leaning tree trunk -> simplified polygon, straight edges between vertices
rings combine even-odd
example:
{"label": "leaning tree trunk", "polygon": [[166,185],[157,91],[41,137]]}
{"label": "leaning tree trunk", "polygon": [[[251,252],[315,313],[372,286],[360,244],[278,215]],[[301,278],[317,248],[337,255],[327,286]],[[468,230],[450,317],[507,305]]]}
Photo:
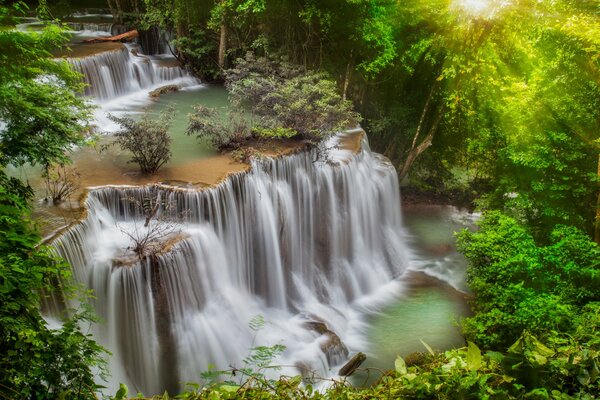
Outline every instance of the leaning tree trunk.
{"label": "leaning tree trunk", "polygon": [[444,108],[442,107],[436,116],[434,121],[427,134],[420,144],[416,147],[412,147],[407,157],[399,174],[399,180],[402,181],[407,175],[409,171],[413,164],[416,160],[426,149],[432,145],[433,139],[441,121],[444,112]]}
{"label": "leaning tree trunk", "polygon": [[438,86],[437,82],[433,84],[424,106],[411,146],[406,159],[399,174],[399,180],[401,181],[405,178],[416,159],[431,145],[440,123],[444,111],[444,107],[440,108],[435,118],[426,135],[420,143],[418,144],[427,116],[431,107],[432,100],[436,92]]}

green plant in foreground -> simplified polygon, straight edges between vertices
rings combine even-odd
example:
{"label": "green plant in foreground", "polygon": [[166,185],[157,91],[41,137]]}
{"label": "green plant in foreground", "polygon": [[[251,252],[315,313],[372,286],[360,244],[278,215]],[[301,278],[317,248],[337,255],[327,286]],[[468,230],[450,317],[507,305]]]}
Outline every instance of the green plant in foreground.
{"label": "green plant in foreground", "polygon": [[38,246],[40,239],[27,217],[29,210],[22,197],[14,193],[14,187],[22,187],[12,180],[0,175],[0,349],[0,398],[15,399],[29,398],[44,399],[66,398],[71,399],[93,399],[99,387],[95,381],[96,375],[92,368],[103,366],[102,357],[104,349],[79,327],[91,320],[89,311],[78,312],[63,321],[63,325],[57,329],[51,329],[40,313],[40,307],[43,297],[55,292],[55,281],[64,282],[61,295],[73,294],[75,289],[69,286],[70,270],[64,262],[58,259],[48,247]]}
{"label": "green plant in foreground", "polygon": [[[213,383],[204,387],[191,383],[185,392],[175,397],[181,399],[281,399],[441,399],[445,400],[466,399],[541,399],[566,400],[571,399],[596,400],[600,383],[600,348],[599,344],[600,318],[600,305],[588,308],[580,322],[581,334],[570,335],[556,334],[548,343],[543,343],[526,331],[506,352],[482,351],[471,341],[466,347],[437,353],[427,346],[427,353],[415,353],[405,359],[397,357],[393,370],[387,373],[372,386],[365,388],[352,387],[346,380],[331,380],[328,388],[317,391],[309,384],[302,384],[302,377],[281,377],[276,380],[269,380],[261,375],[245,376],[240,384],[229,382]],[[154,399],[170,399],[167,394]],[[120,400],[126,397],[115,397]]]}
{"label": "green plant in foreground", "polygon": [[479,223],[480,228],[477,232],[463,231],[458,234],[458,247],[468,260],[467,281],[475,296],[473,304],[474,316],[463,321],[463,331],[467,338],[484,347],[496,350],[506,349],[525,329],[544,339],[553,332],[568,332],[573,329],[575,320],[585,305],[600,298],[600,249],[584,232],[572,227],[556,226],[548,236],[548,244],[538,244],[527,228],[521,225],[514,219],[498,212],[488,212]]}

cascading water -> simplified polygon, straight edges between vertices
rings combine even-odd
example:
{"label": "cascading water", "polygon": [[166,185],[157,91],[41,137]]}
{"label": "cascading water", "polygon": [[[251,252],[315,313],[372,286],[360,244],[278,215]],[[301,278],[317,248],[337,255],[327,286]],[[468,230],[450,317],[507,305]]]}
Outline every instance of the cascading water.
{"label": "cascading water", "polygon": [[76,22],[68,22],[67,25],[70,30],[77,32],[81,31],[86,32],[84,31],[93,32],[103,32],[107,34],[107,35],[111,34],[112,30],[113,23],[109,22],[86,23]]}
{"label": "cascading water", "polygon": [[154,26],[144,31],[139,31],[139,42],[145,54],[151,55],[164,54],[171,54],[172,50],[170,44],[173,39],[173,34],[169,31],[165,31],[155,26]]}
{"label": "cascading water", "polygon": [[[102,128],[106,133],[118,129],[118,125],[106,117],[109,113],[114,114],[136,112],[150,102],[149,92],[162,86],[171,85],[177,86],[181,90],[200,88],[200,81],[192,76],[180,67],[172,55],[150,56],[143,54],[140,44],[126,43],[119,48],[109,47],[108,51],[100,44],[78,44],[79,48],[87,56],[66,58],[69,63],[81,74],[86,85],[84,95],[91,97],[92,101],[97,107],[95,111],[95,125]],[[75,38],[99,37],[123,33],[128,27],[124,25],[108,23],[84,23],[72,22],[71,27],[76,29]],[[98,51],[94,54],[95,46]]]}
{"label": "cascading water", "polygon": [[135,45],[126,45],[121,49],[103,52],[98,54],[82,58],[71,58],[67,60],[77,71],[81,73],[86,84],[85,94],[100,100],[109,100],[138,91],[169,84],[193,85],[199,82],[178,66],[168,65],[161,65],[161,60],[151,59],[139,53],[139,48]]}
{"label": "cascading water", "polygon": [[[274,159],[255,160],[249,172],[232,175],[219,185],[200,191],[161,186],[139,187],[109,187],[93,189],[87,198],[88,217],[54,242],[57,252],[72,265],[75,279],[94,291],[93,306],[103,322],[95,327],[96,338],[113,352],[111,364],[112,387],[122,381],[147,394],[179,390],[182,382],[199,380],[199,375],[212,364],[220,368],[241,365],[252,346],[282,344],[287,348],[274,363],[287,366],[281,373],[296,374],[315,369],[320,376],[331,376],[351,351],[365,350],[363,316],[392,297],[398,288],[394,279],[404,271],[408,259],[402,236],[398,181],[394,168],[381,156],[371,153],[365,138],[360,152],[328,149],[326,161],[316,160],[322,152],[306,152]],[[161,194],[160,218],[178,219],[169,235],[169,248],[141,262],[135,259],[123,262],[123,254],[132,244],[132,237],[153,230],[153,223],[144,229],[144,218],[136,204]],[[268,328],[255,333],[248,325],[255,315],[264,315]]]}

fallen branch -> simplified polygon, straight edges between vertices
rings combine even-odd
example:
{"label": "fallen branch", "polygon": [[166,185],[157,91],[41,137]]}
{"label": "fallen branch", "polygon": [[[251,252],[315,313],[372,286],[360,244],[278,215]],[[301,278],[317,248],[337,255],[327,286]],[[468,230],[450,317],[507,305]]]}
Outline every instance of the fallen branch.
{"label": "fallen branch", "polygon": [[367,358],[365,354],[360,352],[354,356],[340,369],[338,374],[341,376],[349,376],[353,374]]}
{"label": "fallen branch", "polygon": [[139,36],[138,30],[132,30],[122,34],[114,36],[108,37],[103,37],[88,39],[83,41],[83,43],[91,43],[114,42],[124,42],[131,41]]}

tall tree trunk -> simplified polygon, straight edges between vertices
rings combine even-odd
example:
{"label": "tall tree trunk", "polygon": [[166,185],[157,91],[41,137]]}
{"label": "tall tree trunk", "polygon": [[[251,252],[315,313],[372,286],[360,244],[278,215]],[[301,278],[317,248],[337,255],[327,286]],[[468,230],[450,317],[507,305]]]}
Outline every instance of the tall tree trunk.
{"label": "tall tree trunk", "polygon": [[[226,22],[226,16],[224,8],[223,13],[221,18],[220,37],[218,55],[218,64],[222,71],[225,69],[226,53],[226,49],[227,51],[226,45],[228,34]],[[220,2],[223,3],[223,0]]]}
{"label": "tall tree trunk", "polygon": [[139,6],[138,0],[133,0],[133,8],[138,17],[141,15],[140,9]]}
{"label": "tall tree trunk", "polygon": [[116,6],[117,13],[116,18],[118,24],[123,24],[123,13],[122,8],[120,2],[122,0],[113,0]]}
{"label": "tall tree trunk", "polygon": [[113,21],[116,22],[117,15],[118,13],[116,8],[113,2],[113,0],[107,0],[107,3],[112,15],[113,15]]}
{"label": "tall tree trunk", "polygon": [[351,51],[350,57],[350,61],[347,63],[346,70],[344,78],[343,87],[343,100],[346,100],[347,98],[348,89],[353,67],[353,62],[352,53]]}

